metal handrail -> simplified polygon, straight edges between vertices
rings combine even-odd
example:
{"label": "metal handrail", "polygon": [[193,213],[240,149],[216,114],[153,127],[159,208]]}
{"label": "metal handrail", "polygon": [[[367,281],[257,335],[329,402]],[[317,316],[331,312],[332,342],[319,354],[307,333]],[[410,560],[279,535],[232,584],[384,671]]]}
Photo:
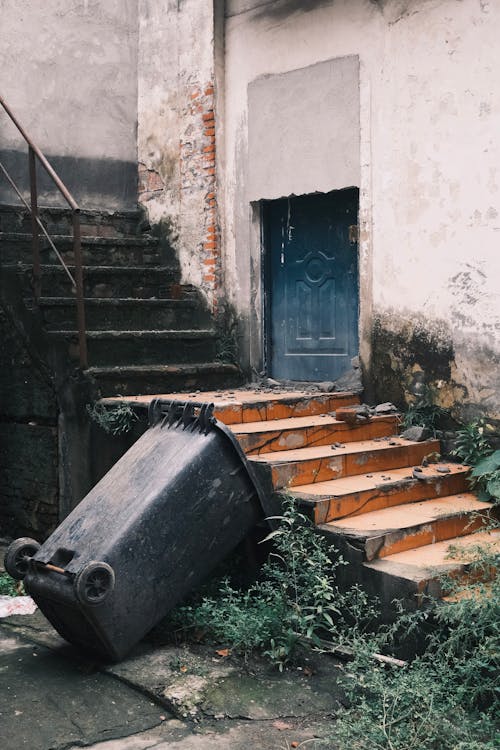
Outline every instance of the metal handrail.
{"label": "metal handrail", "polygon": [[[8,173],[4,165],[0,163],[0,168],[10,184],[30,212],[32,229],[33,267],[35,297],[38,303],[41,292],[41,269],[39,245],[39,227],[42,230],[76,290],[76,299],[80,365],[83,369],[87,367],[87,349],[85,319],[80,217],[80,209],[78,204],[38,147],[28,135],[6,103],[4,99],[0,94],[0,104],[16,127],[19,132],[28,145],[31,206],[25,200],[16,184]],[[48,234],[39,217],[36,172],[36,158],[40,162],[70,207],[72,214],[73,236],[73,249],[75,269],[74,278]]]}

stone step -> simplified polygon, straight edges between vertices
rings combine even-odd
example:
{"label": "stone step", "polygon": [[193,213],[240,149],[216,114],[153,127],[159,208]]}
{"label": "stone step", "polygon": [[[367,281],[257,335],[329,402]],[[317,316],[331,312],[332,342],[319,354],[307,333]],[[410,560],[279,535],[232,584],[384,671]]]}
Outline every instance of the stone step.
{"label": "stone step", "polygon": [[[242,381],[242,373],[237,365],[212,361],[190,364],[179,364],[144,366],[89,367],[85,372],[94,380],[101,395],[111,402],[145,400],[148,404],[152,397],[146,395],[142,397],[135,394],[164,394],[168,399],[170,392],[175,391],[177,396],[186,396],[179,391],[184,387],[188,391],[209,387],[229,387],[239,385]],[[120,399],[115,398],[120,395]]]}
{"label": "stone step", "polygon": [[[212,329],[201,330],[159,330],[87,331],[88,360],[91,365],[108,367],[140,364],[147,365],[186,364],[211,361],[215,360],[216,334]],[[69,356],[76,361],[79,355],[77,332],[57,330],[48,332],[48,336],[56,342],[64,341],[68,343]]]}
{"label": "stone step", "polygon": [[313,415],[334,410],[337,406],[359,402],[359,395],[345,392],[331,393],[307,393],[282,389],[271,392],[267,389],[239,389],[230,391],[201,391],[194,393],[159,393],[149,396],[137,396],[120,399],[132,403],[143,403],[147,405],[154,398],[183,401],[214,403],[214,416],[227,425],[250,422],[289,418],[293,416]]}
{"label": "stone step", "polygon": [[[204,309],[196,299],[129,299],[87,298],[85,302],[85,314],[86,324],[89,329],[97,331],[114,330],[197,329],[205,328],[211,323],[209,311]],[[51,297],[41,297],[39,303],[47,330],[73,331],[76,326],[76,305],[74,299]]]}
{"label": "stone step", "polygon": [[[132,211],[110,211],[81,209],[80,214],[81,235],[86,236],[115,237],[135,235],[139,232],[143,218],[142,212],[138,210]],[[2,204],[0,208],[0,232],[31,233],[31,215],[23,206]],[[59,207],[39,207],[39,214],[41,221],[50,234],[72,234],[72,213],[70,209]]]}
{"label": "stone step", "polygon": [[412,442],[395,437],[389,441],[366,440],[347,442],[344,447],[333,450],[328,446],[320,446],[248,456],[253,465],[266,466],[271,475],[273,487],[279,489],[299,486],[344,477],[351,477],[372,472],[388,471],[403,467],[416,466],[429,454],[439,449],[439,442],[435,440]]}
{"label": "stone step", "polygon": [[[85,296],[91,298],[135,298],[148,299],[153,298],[184,299],[189,298],[200,299],[199,292],[191,285],[180,284],[180,272],[177,267],[169,266],[148,267],[140,266],[83,266],[83,272]],[[62,265],[42,265],[41,287],[43,295],[53,297],[74,297],[74,289]],[[32,287],[32,265],[20,265],[19,270],[27,289]],[[74,275],[74,267],[70,266],[70,270]]]}
{"label": "stone step", "polygon": [[492,503],[479,501],[473,493],[464,493],[386,508],[329,522],[319,527],[328,534],[334,544],[341,536],[351,545],[362,550],[365,559],[369,561],[412,549],[470,534],[488,524],[495,513]]}
{"label": "stone step", "polygon": [[363,563],[367,588],[378,592],[383,602],[387,602],[398,591],[400,596],[404,591],[406,597],[413,596],[415,606],[425,595],[439,598],[447,593],[442,581],[442,576],[451,576],[456,579],[466,579],[468,571],[478,555],[476,548],[482,546],[497,554],[500,552],[500,529],[481,531],[449,540],[442,541],[389,555],[381,559]]}
{"label": "stone step", "polygon": [[424,468],[418,475],[419,479],[414,478],[412,466],[365,474],[301,485],[294,488],[292,494],[296,497],[318,525],[337,519],[342,519],[386,508],[433,498],[465,492],[468,487],[467,479],[469,472],[468,467],[450,463],[442,463],[440,467],[448,469],[448,473],[440,473],[434,464]]}
{"label": "stone step", "polygon": [[[171,252],[165,257],[156,238],[147,236],[139,237],[119,237],[115,238],[99,237],[82,237],[82,257],[84,265],[99,266],[157,266],[175,262],[175,258]],[[0,243],[2,247],[2,259],[7,263],[18,263],[27,264],[32,263],[32,251],[31,236],[26,234],[0,232]],[[66,235],[51,235],[51,239],[64,260],[69,265],[74,264],[73,241],[72,236]],[[42,264],[54,265],[60,262],[45,238],[40,237],[40,255]]]}
{"label": "stone step", "polygon": [[[309,446],[323,446],[338,442],[366,440],[379,437],[387,437],[397,432],[398,417],[393,415],[389,416],[375,417],[363,424],[351,426],[329,414],[316,415],[238,424],[232,424],[231,429],[237,437],[244,451],[249,455],[255,455],[263,453],[288,451]],[[328,455],[334,455],[331,449]]]}

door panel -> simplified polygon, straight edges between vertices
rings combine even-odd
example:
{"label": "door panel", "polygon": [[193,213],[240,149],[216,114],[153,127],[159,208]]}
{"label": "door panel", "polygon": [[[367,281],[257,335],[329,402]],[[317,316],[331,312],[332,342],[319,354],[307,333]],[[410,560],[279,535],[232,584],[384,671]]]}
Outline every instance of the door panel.
{"label": "door panel", "polygon": [[266,297],[268,301],[267,318],[268,361],[271,375],[276,378],[309,381],[334,379],[350,368],[350,360],[358,352],[358,277],[357,244],[349,242],[349,226],[357,224],[358,198],[357,188],[327,193],[267,202],[264,207],[265,237],[267,260]]}

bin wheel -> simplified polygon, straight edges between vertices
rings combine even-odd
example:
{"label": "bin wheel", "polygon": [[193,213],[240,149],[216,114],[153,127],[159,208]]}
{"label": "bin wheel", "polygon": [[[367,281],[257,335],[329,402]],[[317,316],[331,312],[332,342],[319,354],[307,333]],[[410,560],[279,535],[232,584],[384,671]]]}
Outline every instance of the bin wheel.
{"label": "bin wheel", "polygon": [[115,575],[112,567],[106,563],[93,561],[88,563],[79,571],[74,580],[73,584],[76,597],[81,604],[88,605],[96,605],[102,603],[113,590],[115,582]]}
{"label": "bin wheel", "polygon": [[30,559],[37,553],[41,546],[36,540],[29,538],[20,538],[13,541],[7,549],[4,559],[4,565],[5,569],[10,576],[16,580],[22,580],[27,575]]}

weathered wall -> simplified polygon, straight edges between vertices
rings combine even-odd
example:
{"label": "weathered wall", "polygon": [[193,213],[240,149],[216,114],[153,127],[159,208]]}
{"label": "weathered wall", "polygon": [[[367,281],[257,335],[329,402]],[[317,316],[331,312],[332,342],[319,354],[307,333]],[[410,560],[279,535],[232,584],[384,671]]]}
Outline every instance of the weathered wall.
{"label": "weathered wall", "polygon": [[334,189],[360,185],[359,148],[359,62],[356,56],[344,57],[279,74],[261,77],[248,85],[248,124],[247,199],[251,201],[279,198],[293,193],[297,195],[315,192],[328,192]]}
{"label": "weathered wall", "polygon": [[[22,0],[3,0],[0,4],[1,24],[0,67],[2,71],[2,94],[26,130],[45,153],[77,199],[86,207],[112,208],[135,207],[137,199],[136,127],[137,115],[137,38],[138,34],[137,3],[133,0]],[[1,157],[16,178],[26,184],[26,147],[4,113],[0,112],[0,143]],[[44,202],[53,205],[61,201],[48,181],[41,176]],[[3,178],[0,184],[0,201],[16,202],[12,192],[5,190]]]}
{"label": "weathered wall", "polygon": [[[496,46],[500,31],[500,4],[483,0],[316,0],[307,3],[291,0],[264,3],[260,0],[227,0],[225,17],[225,139],[222,157],[225,175],[223,237],[228,294],[245,322],[246,351],[251,364],[260,367],[260,241],[258,209],[249,202],[257,197],[250,187],[248,86],[262,75],[280,75],[327,60],[359,56],[360,136],[360,273],[361,295],[360,326],[361,355],[372,397],[402,400],[418,370],[440,392],[442,403],[452,407],[456,415],[464,417],[481,410],[500,417],[499,356],[498,240],[500,203],[499,191],[500,71]],[[292,181],[279,185],[286,195],[297,189]],[[318,114],[325,108],[319,91],[316,103]],[[264,155],[268,146],[264,133],[261,146]]]}
{"label": "weathered wall", "polygon": [[220,277],[220,265],[217,187],[215,169],[216,148],[215,125],[217,107],[214,87],[217,34],[213,3],[196,0],[176,1],[140,0],[138,120],[139,199],[146,209],[151,223],[163,223],[171,243],[178,253],[184,281],[195,284],[201,288],[212,306],[216,306]]}
{"label": "weathered wall", "polygon": [[29,535],[42,539],[57,525],[59,505],[58,478],[58,433],[57,424],[58,412],[55,393],[49,378],[37,370],[15,333],[11,321],[0,307],[0,334],[2,343],[0,354],[0,535]]}

